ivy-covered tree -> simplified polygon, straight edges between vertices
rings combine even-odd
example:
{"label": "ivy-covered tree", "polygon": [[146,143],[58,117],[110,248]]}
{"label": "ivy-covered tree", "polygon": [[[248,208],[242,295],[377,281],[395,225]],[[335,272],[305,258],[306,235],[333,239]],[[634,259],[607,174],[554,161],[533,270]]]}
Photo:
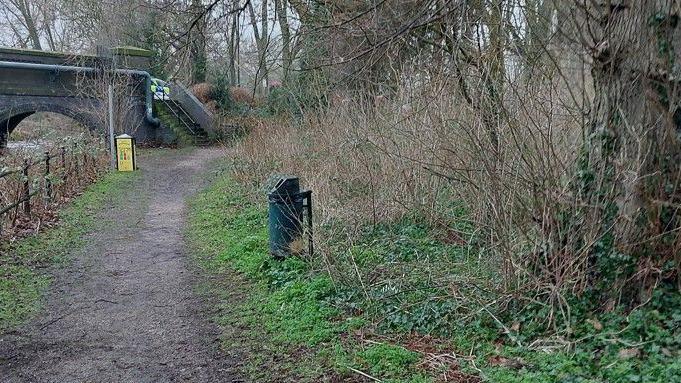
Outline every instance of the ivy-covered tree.
{"label": "ivy-covered tree", "polygon": [[645,300],[661,280],[680,280],[681,262],[681,106],[681,31],[679,27],[681,3],[674,1],[638,0],[580,4],[581,17],[575,20],[583,26],[577,30],[591,57],[591,70],[594,86],[594,95],[588,123],[584,130],[585,137],[580,170],[580,190],[582,201],[575,225],[581,238],[576,251],[588,252],[592,283],[613,298],[623,291],[625,299],[636,301]]}

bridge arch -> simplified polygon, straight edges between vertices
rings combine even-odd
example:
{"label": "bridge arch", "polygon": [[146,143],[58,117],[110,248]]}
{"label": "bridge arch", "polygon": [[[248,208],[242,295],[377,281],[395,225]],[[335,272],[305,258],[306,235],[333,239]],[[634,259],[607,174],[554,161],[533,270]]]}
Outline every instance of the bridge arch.
{"label": "bridge arch", "polygon": [[67,98],[55,98],[49,97],[44,100],[37,100],[34,96],[32,100],[24,102],[14,102],[0,109],[0,147],[5,147],[9,136],[24,119],[38,112],[50,112],[60,114],[71,118],[90,130],[104,132],[102,118],[97,116],[100,105],[97,100],[91,100],[87,106],[83,105],[82,99],[74,100],[70,100]]}

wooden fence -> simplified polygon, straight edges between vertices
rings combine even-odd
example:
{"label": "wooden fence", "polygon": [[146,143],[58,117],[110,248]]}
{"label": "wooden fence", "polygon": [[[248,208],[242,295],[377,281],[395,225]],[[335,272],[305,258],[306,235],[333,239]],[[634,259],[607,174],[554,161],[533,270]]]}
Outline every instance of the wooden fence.
{"label": "wooden fence", "polygon": [[[24,158],[22,163],[0,170],[0,201],[0,238],[3,233],[3,228],[13,228],[18,220],[29,220],[53,208],[62,201],[67,200],[93,181],[101,170],[106,168],[105,150],[101,145],[83,144],[74,144],[69,148],[64,146],[45,152],[36,158]],[[37,195],[43,197],[36,200]]]}

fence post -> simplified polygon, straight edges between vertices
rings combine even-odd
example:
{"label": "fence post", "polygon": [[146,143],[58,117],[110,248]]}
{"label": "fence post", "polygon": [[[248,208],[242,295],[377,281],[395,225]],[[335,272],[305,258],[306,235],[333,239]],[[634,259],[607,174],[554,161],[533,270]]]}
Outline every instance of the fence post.
{"label": "fence post", "polygon": [[1,214],[0,217],[0,240],[2,240],[3,225],[4,223],[5,218],[5,214]]}
{"label": "fence post", "polygon": [[30,191],[29,172],[28,174],[29,166],[29,159],[24,159],[22,171],[23,181],[23,207],[24,213],[29,217],[31,213],[30,200]]}
{"label": "fence post", "polygon": [[66,179],[68,178],[68,174],[69,174],[66,170],[66,147],[62,145],[60,148],[61,164],[61,179],[62,185],[60,189],[61,191],[61,195],[63,198],[66,194]]}
{"label": "fence post", "polygon": [[66,159],[66,151],[65,146],[61,146],[60,149],[61,164],[62,172],[62,180],[65,185],[67,178]]}
{"label": "fence post", "polygon": [[72,149],[71,157],[74,163],[74,170],[76,178],[76,183],[79,183],[80,179],[79,164],[79,159],[76,152],[76,144],[74,141]]}
{"label": "fence post", "polygon": [[90,177],[87,166],[88,166],[88,158],[87,151],[88,150],[84,149],[83,154],[83,172],[89,182]]}
{"label": "fence post", "polygon": [[52,195],[52,187],[50,177],[50,155],[49,151],[45,151],[45,157],[44,159],[45,163],[44,182],[45,188],[44,192],[44,196],[47,202],[50,202]]}

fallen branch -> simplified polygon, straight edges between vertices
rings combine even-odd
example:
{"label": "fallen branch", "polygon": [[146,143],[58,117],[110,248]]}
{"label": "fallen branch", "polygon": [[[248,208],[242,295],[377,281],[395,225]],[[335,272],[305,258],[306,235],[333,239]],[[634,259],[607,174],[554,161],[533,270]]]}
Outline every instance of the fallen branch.
{"label": "fallen branch", "polygon": [[372,380],[376,382],[381,382],[383,381],[370,375],[359,370],[355,369],[351,367],[348,367],[350,370],[367,378]]}

